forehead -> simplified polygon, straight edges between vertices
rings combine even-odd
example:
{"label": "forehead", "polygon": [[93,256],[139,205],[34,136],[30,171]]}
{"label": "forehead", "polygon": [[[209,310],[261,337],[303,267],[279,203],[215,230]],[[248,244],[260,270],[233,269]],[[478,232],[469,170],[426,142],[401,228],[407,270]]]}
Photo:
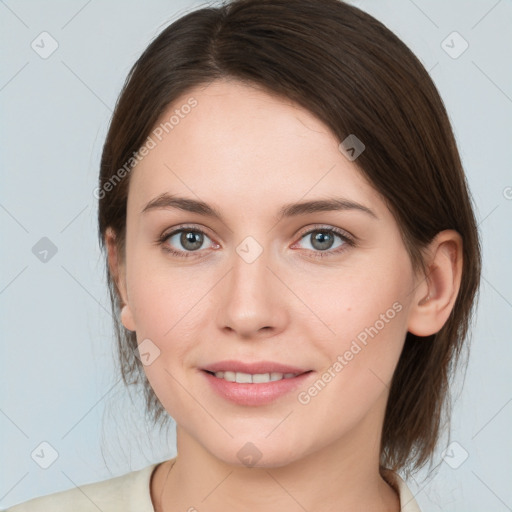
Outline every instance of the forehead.
{"label": "forehead", "polygon": [[129,200],[140,209],[151,199],[165,191],[202,199],[215,205],[237,204],[255,212],[277,200],[276,205],[296,201],[307,196],[344,196],[356,201],[369,201],[378,209],[379,195],[363,177],[354,162],[350,162],[338,149],[339,142],[329,128],[307,110],[287,99],[235,81],[217,81],[190,90],[174,101],[159,119],[150,135],[154,146],[132,171]]}

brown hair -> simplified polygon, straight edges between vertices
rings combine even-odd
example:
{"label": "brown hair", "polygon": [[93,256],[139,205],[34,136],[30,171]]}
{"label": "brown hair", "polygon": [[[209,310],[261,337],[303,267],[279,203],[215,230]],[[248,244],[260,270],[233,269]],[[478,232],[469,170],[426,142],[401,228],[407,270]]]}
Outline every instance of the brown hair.
{"label": "brown hair", "polygon": [[[479,238],[470,196],[451,126],[442,101],[428,73],[408,47],[380,22],[357,8],[336,0],[234,0],[217,7],[204,8],[187,14],[170,25],[151,43],[131,69],[117,103],[103,150],[99,183],[99,238],[104,250],[106,227],[114,228],[120,254],[124,258],[124,248],[129,172],[113,186],[107,186],[142,145],[169,104],[192,88],[219,79],[235,79],[296,102],[322,120],[341,141],[354,133],[367,147],[355,162],[363,175],[381,194],[397,222],[414,268],[425,271],[421,250],[443,229],[455,229],[463,238],[463,266],[460,290],[450,317],[438,333],[422,339],[409,332],[392,381],[383,428],[381,446],[381,468],[417,470],[431,458],[442,431],[450,379],[467,335],[480,279],[481,259]],[[135,333],[126,330],[118,319],[121,305],[118,290],[107,261],[106,270],[115,323],[121,373],[125,384],[143,384],[147,409],[155,423],[169,419],[145,377],[142,364],[134,354],[137,344]]]}

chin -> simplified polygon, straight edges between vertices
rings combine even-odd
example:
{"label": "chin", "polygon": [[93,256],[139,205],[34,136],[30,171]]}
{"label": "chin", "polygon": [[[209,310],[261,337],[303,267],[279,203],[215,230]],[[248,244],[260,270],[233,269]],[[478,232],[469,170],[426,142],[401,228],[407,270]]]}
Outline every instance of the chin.
{"label": "chin", "polygon": [[276,439],[265,438],[266,434],[260,433],[254,436],[248,435],[239,436],[224,442],[220,451],[218,445],[210,447],[206,444],[205,447],[214,456],[226,464],[243,468],[277,468],[286,466],[297,461],[305,455],[304,451],[297,448],[297,444],[289,437],[289,442],[284,443],[276,435]]}

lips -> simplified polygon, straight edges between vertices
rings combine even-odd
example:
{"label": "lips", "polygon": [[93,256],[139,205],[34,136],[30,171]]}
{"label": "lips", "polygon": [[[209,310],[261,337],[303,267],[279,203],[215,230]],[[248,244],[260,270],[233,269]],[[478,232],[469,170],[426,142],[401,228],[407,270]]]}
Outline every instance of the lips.
{"label": "lips", "polygon": [[[257,370],[250,370],[259,372],[273,368],[284,370],[295,370],[298,374],[277,372],[263,373],[249,373],[219,370],[215,373],[205,369],[199,372],[214,392],[222,398],[232,403],[242,406],[263,406],[290,395],[300,387],[305,385],[316,376],[313,370],[304,372],[299,368],[278,364],[274,366],[268,363],[262,363],[242,365],[238,362],[230,368],[257,368]],[[214,369],[229,366],[224,363],[208,366]]]}
{"label": "lips", "polygon": [[315,372],[307,368],[285,364],[273,361],[245,362],[233,360],[224,360],[203,367],[200,372],[215,392],[223,398],[238,405],[247,406],[263,406],[289,394],[305,382],[313,378]]}
{"label": "lips", "polygon": [[292,366],[271,361],[263,361],[251,363],[233,360],[223,360],[203,367],[202,369],[213,374],[217,372],[229,372],[251,374],[257,374],[276,373],[300,375],[311,370],[312,369]]}

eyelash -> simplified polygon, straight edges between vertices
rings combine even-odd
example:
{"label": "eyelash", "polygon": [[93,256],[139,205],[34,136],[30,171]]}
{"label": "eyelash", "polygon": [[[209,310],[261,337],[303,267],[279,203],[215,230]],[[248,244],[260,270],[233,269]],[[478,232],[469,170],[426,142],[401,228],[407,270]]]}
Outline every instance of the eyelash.
{"label": "eyelash", "polygon": [[[346,244],[350,247],[354,247],[356,243],[354,239],[348,236],[346,232],[333,227],[315,226],[315,227],[299,235],[299,240],[315,232],[331,233],[340,237],[345,244],[335,250],[319,251],[309,251],[313,253],[314,257],[321,258],[339,254],[347,250]],[[189,232],[200,233],[210,238],[206,232],[193,226],[182,225],[168,233],[163,233],[157,240],[157,244],[161,246],[163,250],[174,256],[185,258],[192,257],[196,255],[198,251],[177,251],[171,248],[166,242],[171,236],[181,232]]]}

